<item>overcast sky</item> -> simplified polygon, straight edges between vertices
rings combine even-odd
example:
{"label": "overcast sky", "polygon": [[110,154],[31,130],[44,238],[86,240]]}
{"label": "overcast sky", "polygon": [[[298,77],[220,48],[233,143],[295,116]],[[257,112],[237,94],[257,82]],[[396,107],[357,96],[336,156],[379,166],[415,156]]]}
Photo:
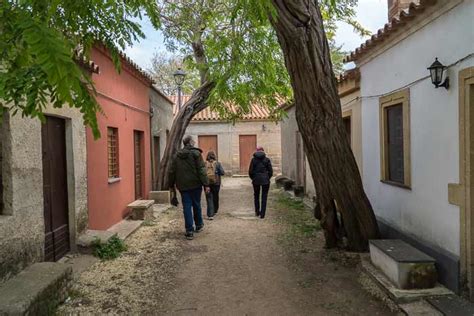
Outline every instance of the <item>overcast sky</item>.
{"label": "overcast sky", "polygon": [[[143,30],[146,35],[146,38],[126,49],[125,53],[140,66],[145,69],[149,69],[151,59],[154,53],[160,51],[166,51],[163,42],[163,38],[162,34],[154,29],[148,21],[143,21],[142,26]],[[357,11],[357,19],[362,25],[373,33],[382,27],[387,21],[387,0],[359,0]],[[339,23],[336,38],[337,45],[342,45],[344,50],[350,51],[359,46],[364,39],[354,33],[352,27],[344,23]]]}

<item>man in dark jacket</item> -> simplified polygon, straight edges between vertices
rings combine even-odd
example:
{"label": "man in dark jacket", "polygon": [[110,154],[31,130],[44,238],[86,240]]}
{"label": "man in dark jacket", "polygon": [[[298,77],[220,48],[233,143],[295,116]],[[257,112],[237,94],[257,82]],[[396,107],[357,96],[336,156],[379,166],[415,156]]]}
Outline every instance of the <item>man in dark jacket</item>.
{"label": "man in dark jacket", "polygon": [[184,149],[179,150],[171,166],[169,181],[170,183],[170,188],[176,187],[181,193],[183,208],[185,223],[186,234],[185,235],[187,239],[193,239],[193,232],[197,232],[201,231],[204,225],[202,215],[201,202],[202,188],[205,187],[206,192],[210,192],[204,162],[201,155],[202,150],[193,146],[196,144],[191,136],[186,136],[183,140]]}
{"label": "man in dark jacket", "polygon": [[[251,161],[249,169],[249,177],[251,178],[254,190],[255,215],[263,219],[265,217],[267,200],[270,184],[270,180],[273,175],[273,170],[272,165],[270,159],[266,157],[263,147],[258,146],[256,151]],[[260,201],[260,191],[261,193],[261,204]]]}

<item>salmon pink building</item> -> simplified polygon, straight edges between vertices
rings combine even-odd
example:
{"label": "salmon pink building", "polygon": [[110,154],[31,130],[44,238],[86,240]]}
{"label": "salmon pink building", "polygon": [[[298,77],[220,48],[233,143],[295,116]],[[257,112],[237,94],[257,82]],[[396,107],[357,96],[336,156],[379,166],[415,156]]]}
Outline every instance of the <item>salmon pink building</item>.
{"label": "salmon pink building", "polygon": [[89,228],[93,230],[104,230],[119,222],[128,215],[127,205],[135,200],[146,198],[151,188],[150,119],[149,91],[153,80],[126,56],[121,55],[121,73],[116,71],[110,55],[105,48],[99,46],[94,48],[91,54],[91,59],[100,66],[100,72],[92,76],[97,92],[97,99],[102,108],[103,113],[98,113],[97,118],[101,135],[100,139],[95,140],[90,129],[87,130],[87,152]]}

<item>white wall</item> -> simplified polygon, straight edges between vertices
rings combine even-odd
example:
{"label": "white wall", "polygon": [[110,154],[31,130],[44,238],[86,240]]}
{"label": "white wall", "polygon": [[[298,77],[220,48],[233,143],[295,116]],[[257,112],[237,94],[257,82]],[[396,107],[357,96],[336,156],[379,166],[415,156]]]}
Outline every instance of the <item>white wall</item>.
{"label": "white wall", "polygon": [[427,69],[437,56],[442,64],[449,65],[474,52],[474,1],[466,0],[461,4],[367,63],[360,66],[361,70],[363,157],[363,177],[365,189],[378,217],[401,230],[440,247],[456,255],[460,254],[460,242],[459,229],[460,225],[459,208],[448,203],[448,183],[459,183],[458,74],[460,70],[474,65],[474,58],[469,58],[449,69],[451,84],[449,91],[443,88],[435,89],[429,78],[410,86],[411,157],[412,191],[385,184],[380,182],[379,98],[377,95],[386,94],[428,75]]}

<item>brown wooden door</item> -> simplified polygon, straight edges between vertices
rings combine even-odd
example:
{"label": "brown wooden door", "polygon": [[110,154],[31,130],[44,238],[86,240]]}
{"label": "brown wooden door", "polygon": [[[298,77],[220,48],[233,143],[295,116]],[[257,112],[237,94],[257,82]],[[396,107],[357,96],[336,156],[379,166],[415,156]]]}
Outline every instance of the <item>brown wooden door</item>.
{"label": "brown wooden door", "polygon": [[153,166],[153,189],[156,190],[158,186],[158,177],[160,166],[161,157],[160,152],[160,137],[158,136],[154,136],[153,139],[153,159],[154,157]]}
{"label": "brown wooden door", "polygon": [[347,138],[350,145],[352,145],[351,138],[351,116],[348,116],[343,118],[344,128],[345,129]]}
{"label": "brown wooden door", "polygon": [[143,171],[142,173],[143,161],[142,162],[143,157],[142,146],[143,132],[138,131],[134,131],[134,163],[135,185],[135,199],[141,199],[143,196]]}
{"label": "brown wooden door", "polygon": [[240,166],[240,170],[241,174],[245,174],[248,173],[249,165],[252,158],[252,156],[255,151],[257,144],[257,139],[256,135],[240,135],[239,138],[239,146]]}
{"label": "brown wooden door", "polygon": [[67,176],[66,152],[65,129],[65,121],[59,118],[46,116],[46,123],[42,125],[42,154],[43,176],[44,215],[45,227],[45,261],[56,261],[63,257],[70,249],[68,207]]}
{"label": "brown wooden door", "polygon": [[202,136],[198,136],[198,144],[199,148],[203,151],[202,156],[203,154],[203,159],[205,160],[209,151],[214,151],[216,155],[217,158],[218,156],[218,140],[217,135],[200,135]]}

